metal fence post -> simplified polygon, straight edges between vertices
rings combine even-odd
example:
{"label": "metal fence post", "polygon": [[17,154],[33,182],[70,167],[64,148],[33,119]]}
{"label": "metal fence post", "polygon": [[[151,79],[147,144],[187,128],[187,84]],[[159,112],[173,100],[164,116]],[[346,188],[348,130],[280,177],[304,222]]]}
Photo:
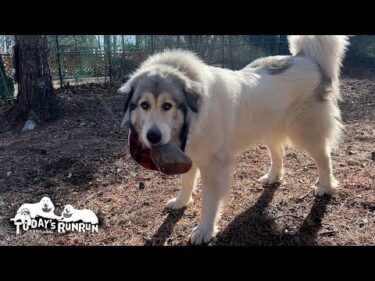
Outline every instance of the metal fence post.
{"label": "metal fence post", "polygon": [[151,54],[155,53],[154,52],[154,37],[155,36],[151,35]]}
{"label": "metal fence post", "polygon": [[112,81],[112,65],[111,54],[111,50],[110,37],[108,40],[107,53],[108,57],[108,61],[109,77],[111,83]]}
{"label": "metal fence post", "polygon": [[111,52],[112,51],[108,50],[108,61],[109,67],[108,65],[109,69],[109,77],[111,83],[112,80],[112,63],[111,56]]}
{"label": "metal fence post", "polygon": [[121,36],[122,40],[122,48],[124,54],[125,51],[125,44],[124,35],[121,35],[122,37]]}
{"label": "metal fence post", "polygon": [[251,39],[251,35],[248,35],[248,40],[247,44],[248,42],[249,56],[249,62],[253,61],[252,60],[252,50]]}
{"label": "metal fence post", "polygon": [[63,85],[63,78],[61,68],[61,64],[60,53],[58,39],[58,35],[56,35],[55,38],[56,44],[57,60],[59,74],[60,86],[61,88]]}
{"label": "metal fence post", "polygon": [[224,69],[224,59],[225,45],[225,37],[223,34],[222,39],[222,59],[221,57],[222,61],[222,66]]}

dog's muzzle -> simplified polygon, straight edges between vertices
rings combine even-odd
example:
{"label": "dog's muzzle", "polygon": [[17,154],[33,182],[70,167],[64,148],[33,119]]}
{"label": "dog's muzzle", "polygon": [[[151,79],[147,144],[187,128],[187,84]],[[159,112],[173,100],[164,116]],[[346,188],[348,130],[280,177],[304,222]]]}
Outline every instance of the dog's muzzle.
{"label": "dog's muzzle", "polygon": [[52,211],[52,208],[44,207],[42,209],[43,212],[49,213],[48,212]]}
{"label": "dog's muzzle", "polygon": [[72,213],[64,213],[63,216],[65,218],[70,218],[72,215]]}
{"label": "dog's muzzle", "polygon": [[[142,144],[139,140],[139,138],[137,133],[134,129],[130,129],[129,134],[128,140],[130,151],[130,153],[132,157],[138,164],[144,168],[152,170],[159,170],[153,161],[151,157],[151,150]],[[182,141],[181,150],[184,151],[186,143],[186,139]]]}

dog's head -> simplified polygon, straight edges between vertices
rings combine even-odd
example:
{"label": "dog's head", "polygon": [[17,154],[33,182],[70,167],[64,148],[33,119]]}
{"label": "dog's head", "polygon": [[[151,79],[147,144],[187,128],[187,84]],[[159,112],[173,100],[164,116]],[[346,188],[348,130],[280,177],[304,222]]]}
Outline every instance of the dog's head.
{"label": "dog's head", "polygon": [[130,122],[130,126],[139,135],[139,141],[148,147],[166,144],[171,140],[179,145],[187,138],[188,116],[190,112],[197,113],[199,109],[200,99],[202,92],[202,88],[200,84],[186,76],[182,71],[168,65],[157,64],[140,71],[131,77],[127,83],[119,89],[120,91],[128,96],[124,106],[125,115],[123,123]]}
{"label": "dog's head", "polygon": [[40,202],[40,203],[42,207],[42,211],[48,213],[52,211],[54,211],[54,206],[51,200],[47,197],[43,197]]}
{"label": "dog's head", "polygon": [[65,205],[62,214],[63,217],[68,218],[72,216],[74,211],[74,207],[72,205],[68,204],[69,205]]}

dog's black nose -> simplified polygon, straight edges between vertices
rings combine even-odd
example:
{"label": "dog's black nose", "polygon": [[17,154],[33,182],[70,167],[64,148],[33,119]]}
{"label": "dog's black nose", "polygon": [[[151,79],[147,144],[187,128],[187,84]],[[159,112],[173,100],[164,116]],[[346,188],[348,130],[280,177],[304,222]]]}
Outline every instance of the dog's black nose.
{"label": "dog's black nose", "polygon": [[157,129],[150,129],[147,133],[147,137],[148,141],[152,144],[156,144],[160,142],[162,137],[162,136],[161,132]]}

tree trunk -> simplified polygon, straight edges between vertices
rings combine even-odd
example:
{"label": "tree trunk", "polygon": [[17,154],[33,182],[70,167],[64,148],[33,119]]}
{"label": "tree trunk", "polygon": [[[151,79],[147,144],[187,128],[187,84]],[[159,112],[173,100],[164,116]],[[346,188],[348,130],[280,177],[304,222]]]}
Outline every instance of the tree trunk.
{"label": "tree trunk", "polygon": [[6,114],[2,129],[9,129],[18,121],[23,121],[31,119],[39,123],[57,118],[59,114],[58,99],[54,92],[47,57],[47,40],[46,36],[36,35],[15,35],[16,43],[14,49],[14,60],[16,73],[15,78],[18,85],[18,93],[16,103]]}

